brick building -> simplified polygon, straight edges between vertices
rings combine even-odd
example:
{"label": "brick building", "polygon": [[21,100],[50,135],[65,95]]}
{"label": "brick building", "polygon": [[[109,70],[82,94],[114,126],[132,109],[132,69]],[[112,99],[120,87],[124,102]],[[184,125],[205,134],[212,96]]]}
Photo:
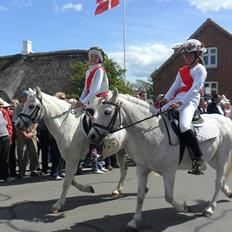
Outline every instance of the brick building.
{"label": "brick building", "polygon": [[[232,35],[227,31],[210,19],[208,19],[189,37],[192,39],[198,39],[204,43],[206,47],[207,51],[204,55],[204,59],[208,74],[206,82],[204,87],[205,94],[211,95],[215,93],[221,94],[225,94],[227,98],[232,99],[232,57]],[[151,75],[153,80],[154,98],[160,93],[166,93],[169,88],[175,79],[176,74],[178,69],[183,65],[183,61],[180,53],[174,51],[173,55],[158,69],[154,71]]]}

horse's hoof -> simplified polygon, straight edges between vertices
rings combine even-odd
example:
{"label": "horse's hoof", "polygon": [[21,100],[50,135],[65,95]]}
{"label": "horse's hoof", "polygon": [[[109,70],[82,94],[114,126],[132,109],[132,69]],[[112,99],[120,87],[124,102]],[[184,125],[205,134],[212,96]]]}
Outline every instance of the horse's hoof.
{"label": "horse's hoof", "polygon": [[145,193],[147,194],[149,190],[149,188],[147,186],[145,189]]}
{"label": "horse's hoof", "polygon": [[190,206],[186,206],[186,211],[184,212],[188,213],[192,213],[193,212],[191,207]]}
{"label": "horse's hoof", "polygon": [[59,210],[57,209],[52,208],[51,211],[52,214],[58,214],[59,212]]}
{"label": "horse's hoof", "polygon": [[95,193],[94,189],[91,185],[89,188],[89,192],[91,193]]}
{"label": "horse's hoof", "polygon": [[116,189],[116,190],[113,191],[112,194],[113,197],[117,197],[121,195],[121,191]]}
{"label": "horse's hoof", "polygon": [[209,217],[213,215],[213,213],[208,211],[204,211],[202,214],[202,216],[207,217]]}

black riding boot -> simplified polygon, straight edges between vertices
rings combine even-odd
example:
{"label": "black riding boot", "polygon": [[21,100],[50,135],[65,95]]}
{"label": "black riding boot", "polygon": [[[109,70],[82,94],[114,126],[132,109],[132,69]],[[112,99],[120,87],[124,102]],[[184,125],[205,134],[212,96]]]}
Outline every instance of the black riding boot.
{"label": "black riding boot", "polygon": [[183,133],[182,134],[183,139],[186,144],[192,151],[195,157],[193,160],[192,170],[191,170],[187,173],[192,174],[199,175],[204,174],[204,170],[206,170],[206,166],[205,162],[203,158],[203,155],[200,149],[198,141],[196,137],[196,136],[191,129]]}

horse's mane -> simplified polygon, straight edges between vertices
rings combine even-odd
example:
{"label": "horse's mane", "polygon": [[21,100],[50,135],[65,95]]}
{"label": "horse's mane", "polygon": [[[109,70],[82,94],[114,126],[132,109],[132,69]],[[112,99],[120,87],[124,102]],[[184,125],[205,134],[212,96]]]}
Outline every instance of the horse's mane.
{"label": "horse's mane", "polygon": [[130,102],[140,106],[146,109],[150,109],[151,107],[151,105],[145,101],[138,98],[132,96],[128,94],[119,94],[119,97],[124,99]]}

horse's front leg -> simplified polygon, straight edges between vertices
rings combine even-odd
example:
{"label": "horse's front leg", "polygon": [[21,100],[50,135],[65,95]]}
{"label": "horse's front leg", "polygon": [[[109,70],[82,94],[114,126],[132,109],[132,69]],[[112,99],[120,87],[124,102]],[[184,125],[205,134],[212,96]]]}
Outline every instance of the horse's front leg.
{"label": "horse's front leg", "polygon": [[66,172],[65,179],[64,179],[62,192],[60,197],[52,207],[51,211],[54,213],[56,213],[64,206],[66,199],[67,192],[73,180],[77,167],[78,160],[77,162],[72,161],[74,160],[67,159],[69,160],[65,160],[65,168]]}
{"label": "horse's front leg", "polygon": [[188,212],[190,211],[190,207],[187,206],[185,202],[178,202],[174,197],[174,191],[175,177],[176,171],[170,171],[169,169],[169,171],[164,174],[163,173],[163,177],[165,192],[165,197],[166,201],[172,205],[178,212]]}
{"label": "horse's front leg", "polygon": [[119,166],[120,170],[120,179],[119,181],[116,189],[112,191],[112,195],[115,196],[119,196],[124,188],[124,183],[128,168],[126,163],[125,154],[125,150],[123,149],[119,151],[116,155],[117,162]]}
{"label": "horse's front leg", "polygon": [[145,196],[147,187],[146,189],[148,179],[148,175],[150,171],[146,168],[139,165],[138,164],[137,169],[138,188],[137,201],[136,210],[132,220],[127,224],[128,226],[133,228],[137,228],[141,225],[142,221],[142,209]]}

